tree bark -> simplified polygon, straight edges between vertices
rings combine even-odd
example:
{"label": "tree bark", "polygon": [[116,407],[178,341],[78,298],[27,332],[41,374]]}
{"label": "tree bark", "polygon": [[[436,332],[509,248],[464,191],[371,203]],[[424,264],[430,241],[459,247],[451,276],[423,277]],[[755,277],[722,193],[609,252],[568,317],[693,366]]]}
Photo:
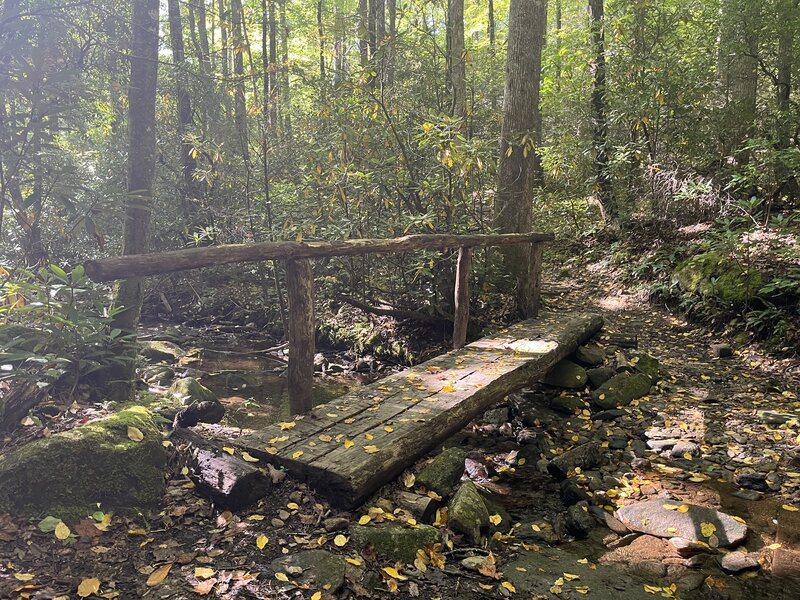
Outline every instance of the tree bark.
{"label": "tree bark", "polygon": [[168,11],[171,47],[173,56],[175,84],[178,114],[178,126],[177,131],[180,138],[180,149],[182,168],[183,187],[182,202],[184,221],[185,226],[189,228],[193,227],[194,204],[199,198],[199,190],[194,176],[197,168],[197,164],[194,154],[194,146],[187,136],[194,125],[187,78],[182,21],[179,0],[168,0]]}
{"label": "tree bark", "polygon": [[182,249],[160,253],[85,261],[84,266],[87,275],[95,281],[108,281],[129,277],[137,277],[239,262],[257,262],[265,260],[276,260],[339,256],[353,256],[376,253],[400,253],[417,250],[485,246],[503,246],[552,241],[555,236],[551,233],[530,232],[510,234],[474,234],[464,235],[446,234],[412,235],[391,239],[361,239],[324,242],[304,242],[288,241],[225,245]]}
{"label": "tree bark", "polygon": [[325,54],[324,32],[323,25],[323,0],[317,0],[316,5],[316,18],[317,26],[319,66],[320,82],[320,88],[321,98],[325,96],[326,75]]}
{"label": "tree bark", "polygon": [[288,334],[289,350],[288,382],[290,411],[292,415],[307,413],[312,407],[312,391],[314,371],[315,337],[313,274],[310,261],[305,259],[287,261],[286,270],[286,281],[289,303],[289,330]]}
{"label": "tree bark", "polygon": [[448,77],[451,94],[451,115],[464,119],[467,113],[466,80],[464,25],[464,0],[448,0],[447,37],[447,57]]}
{"label": "tree bark", "polygon": [[618,216],[618,208],[615,204],[609,163],[608,132],[606,113],[607,96],[606,81],[604,0],[589,0],[590,36],[591,49],[589,67],[592,85],[591,92],[591,109],[593,160],[595,175],[595,188],[598,199],[606,214],[612,218]]}
{"label": "tree bark", "polygon": [[454,306],[455,310],[454,321],[453,344],[454,349],[462,348],[466,343],[469,320],[470,284],[470,280],[472,260],[472,249],[463,247],[459,249],[457,264],[456,279],[454,293]]}
{"label": "tree bark", "polygon": [[245,48],[243,28],[243,15],[242,0],[231,0],[232,22],[233,62],[234,88],[234,120],[240,143],[240,150],[248,169],[250,156],[247,125],[244,68],[244,58]]}
{"label": "tree bark", "polygon": [[369,23],[369,9],[368,0],[359,0],[358,5],[358,34],[360,57],[360,66],[364,68],[368,67],[370,56]]}
{"label": "tree bark", "polygon": [[[130,62],[131,70],[129,89],[127,188],[123,242],[123,255],[143,254],[147,250],[149,225],[151,213],[156,151],[156,97],[158,62],[159,0],[140,0],[133,4],[131,27],[133,34]],[[142,278],[133,277],[120,282],[116,290],[114,304],[121,310],[113,317],[113,326],[135,338],[143,299]],[[136,346],[132,344],[124,350],[126,360],[117,367],[110,369],[107,375],[108,393],[115,399],[126,399],[132,396],[135,368]]]}
{"label": "tree bark", "polygon": [[489,38],[490,47],[493,49],[495,45],[496,39],[496,28],[495,19],[494,0],[488,0],[488,23],[487,27]]}
{"label": "tree bark", "polygon": [[[546,0],[511,0],[509,16],[508,48],[503,109],[503,119],[499,152],[497,191],[495,198],[494,219],[496,228],[503,233],[525,232],[531,229],[533,188],[541,168],[536,148],[541,68],[541,54],[546,24]],[[530,247],[506,248],[503,253],[508,271],[515,276],[517,290],[525,285],[530,257]],[[525,313],[525,307],[518,305],[518,311]]]}
{"label": "tree bark", "polygon": [[790,101],[792,86],[792,76],[794,49],[794,40],[798,17],[798,0],[780,0],[778,13],[778,38],[776,95],[777,115],[776,140],[778,148],[787,148],[791,140],[791,124]]}
{"label": "tree bark", "polygon": [[759,35],[761,16],[761,4],[745,0],[722,0],[720,8],[719,59],[719,80],[724,102],[721,121],[722,158],[734,156],[739,163],[747,163],[748,153],[740,151],[742,144],[753,132],[756,116],[757,89],[759,56]]}
{"label": "tree bark", "polygon": [[[222,72],[223,84],[227,86],[230,76],[230,66],[229,33],[230,23],[225,5],[225,0],[217,0],[221,47],[220,56]],[[230,113],[230,103],[228,95],[223,91],[222,98],[226,115]]]}

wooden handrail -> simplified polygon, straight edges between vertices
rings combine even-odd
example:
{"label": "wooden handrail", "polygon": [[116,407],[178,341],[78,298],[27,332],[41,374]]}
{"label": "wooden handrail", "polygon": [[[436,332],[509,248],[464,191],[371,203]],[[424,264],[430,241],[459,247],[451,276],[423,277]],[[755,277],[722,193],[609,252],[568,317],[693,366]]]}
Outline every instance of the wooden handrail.
{"label": "wooden handrail", "polygon": [[122,256],[98,260],[89,260],[84,263],[85,272],[93,280],[99,282],[148,276],[232,263],[358,255],[374,253],[398,253],[417,250],[486,246],[500,246],[552,241],[555,234],[534,232],[515,234],[479,234],[457,235],[446,234],[412,235],[388,239],[361,239],[334,241],[312,241],[306,242],[284,241],[253,244],[236,244],[174,250],[160,253]]}
{"label": "wooden handrail", "polygon": [[528,244],[530,248],[526,276],[519,287],[521,306],[526,317],[534,317],[538,312],[543,243],[554,240],[554,234],[534,232],[511,234],[479,234],[457,235],[446,234],[412,235],[390,239],[363,239],[336,241],[292,242],[288,241],[241,245],[226,245],[170,251],[161,253],[123,256],[84,262],[85,273],[97,282],[148,276],[232,263],[271,260],[285,260],[289,312],[288,327],[289,358],[288,377],[289,404],[292,414],[305,413],[312,408],[313,361],[315,349],[314,284],[310,258],[359,255],[374,253],[397,253],[426,249],[458,248],[458,256],[454,294],[455,306],[453,345],[456,349],[465,346],[469,319],[469,283],[473,248],[483,246],[503,246]]}

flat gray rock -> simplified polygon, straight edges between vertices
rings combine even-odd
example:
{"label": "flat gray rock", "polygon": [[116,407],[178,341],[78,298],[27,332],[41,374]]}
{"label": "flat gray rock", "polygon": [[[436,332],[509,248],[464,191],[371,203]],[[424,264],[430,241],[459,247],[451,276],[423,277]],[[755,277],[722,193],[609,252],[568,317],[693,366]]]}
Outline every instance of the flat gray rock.
{"label": "flat gray rock", "polygon": [[[615,517],[632,530],[664,538],[682,537],[688,540],[695,540],[707,543],[715,541],[710,536],[715,536],[719,547],[731,547],[741,543],[747,536],[747,526],[731,516],[716,510],[698,505],[686,504],[688,511],[682,512],[670,507],[682,506],[680,502],[657,499],[625,506],[615,511]],[[703,524],[711,524],[714,528],[711,535],[702,535]]]}

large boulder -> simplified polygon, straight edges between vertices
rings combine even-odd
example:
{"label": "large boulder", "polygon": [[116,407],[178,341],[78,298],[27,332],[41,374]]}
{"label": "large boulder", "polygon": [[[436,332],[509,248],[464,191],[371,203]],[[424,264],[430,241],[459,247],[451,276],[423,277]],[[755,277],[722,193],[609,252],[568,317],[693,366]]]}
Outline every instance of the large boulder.
{"label": "large boulder", "polygon": [[[737,545],[746,539],[748,531],[747,525],[731,516],[716,510],[703,506],[656,499],[650,501],[634,503],[616,510],[615,517],[631,530],[663,538],[681,537],[689,540],[705,542],[712,546],[728,547]],[[717,544],[710,543],[713,535]]]}
{"label": "large boulder", "polygon": [[636,373],[622,372],[608,380],[592,393],[592,402],[603,410],[613,409],[619,406],[627,406],[635,399],[642,397],[648,394],[652,385],[651,377],[643,373]]}
{"label": "large boulder", "polygon": [[457,485],[463,474],[465,466],[466,453],[461,448],[452,447],[444,450],[439,454],[425,467],[419,473],[416,478],[417,483],[422,485],[442,496],[449,496]]}
{"label": "large boulder", "polygon": [[[0,457],[0,510],[33,517],[46,514],[66,519],[79,518],[96,511],[98,504],[105,510],[128,512],[138,509],[145,510],[157,506],[165,490],[164,473],[166,458],[162,435],[148,411],[141,407],[132,407],[100,420],[85,424],[68,431],[33,441]],[[143,438],[135,442],[139,431]]]}
{"label": "large boulder", "polygon": [[188,405],[194,402],[216,402],[217,398],[215,394],[196,379],[191,377],[184,378],[175,380],[169,388],[169,394],[182,401],[184,405]]}
{"label": "large boulder", "polygon": [[757,271],[743,267],[740,263],[726,258],[715,252],[707,252],[692,257],[678,265],[673,273],[672,280],[679,288],[686,292],[703,296],[716,297],[728,302],[739,304],[743,303],[756,294],[763,282],[761,274]]}
{"label": "large boulder", "polygon": [[351,526],[350,531],[352,539],[358,547],[372,546],[377,556],[394,561],[400,560],[406,563],[413,562],[417,554],[417,550],[440,541],[440,531],[434,527],[427,525],[419,525],[412,527],[407,527],[397,523],[392,523],[380,527],[356,525]]}

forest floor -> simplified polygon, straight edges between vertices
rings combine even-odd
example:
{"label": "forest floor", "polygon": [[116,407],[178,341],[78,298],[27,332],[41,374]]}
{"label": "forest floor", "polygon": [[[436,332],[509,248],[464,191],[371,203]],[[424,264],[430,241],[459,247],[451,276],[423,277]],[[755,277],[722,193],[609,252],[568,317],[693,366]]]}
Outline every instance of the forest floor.
{"label": "forest floor", "polygon": [[[383,597],[458,598],[661,598],[800,598],[800,432],[798,428],[800,372],[795,361],[774,359],[750,347],[735,348],[731,358],[713,358],[710,345],[727,340],[648,304],[647,296],[622,287],[609,264],[574,258],[545,279],[547,310],[579,309],[600,311],[607,321],[603,333],[637,336],[639,349],[656,356],[666,374],[649,395],[631,404],[616,419],[600,420],[579,409],[571,416],[534,403],[543,398],[553,399],[554,392],[538,385],[511,397],[452,439],[468,452],[467,476],[485,486],[498,508],[484,543],[471,543],[463,536],[445,532],[445,541],[411,566],[357,547],[347,529],[351,523],[388,521],[397,492],[416,485],[408,474],[382,490],[360,510],[350,513],[333,510],[308,488],[274,473],[274,490],[256,506],[238,513],[222,512],[194,493],[194,484],[177,469],[170,476],[162,511],[154,518],[114,516],[104,532],[87,519],[71,525],[75,536],[69,545],[29,521],[0,514],[0,598],[270,598]],[[700,504],[743,519],[750,529],[745,552],[732,557],[711,547],[694,558],[679,555],[670,543],[651,535],[618,535],[603,525],[588,523],[579,536],[563,525],[569,509],[559,486],[534,460],[523,463],[517,433],[531,413],[542,451],[552,456],[592,441],[609,442],[604,466],[589,475],[592,493],[618,505],[655,498],[673,505]],[[270,562],[320,549],[324,551],[306,571],[270,566]],[[308,579],[332,555],[332,570],[315,573],[330,585],[308,583]],[[733,484],[734,476],[749,473],[749,488]],[[673,439],[656,453],[647,446],[665,439]],[[581,401],[589,396],[580,390],[573,394]],[[681,444],[679,454],[672,452],[672,442]],[[718,563],[728,556],[727,571]],[[417,473],[425,460],[408,472]],[[787,416],[759,413],[763,409]]]}

